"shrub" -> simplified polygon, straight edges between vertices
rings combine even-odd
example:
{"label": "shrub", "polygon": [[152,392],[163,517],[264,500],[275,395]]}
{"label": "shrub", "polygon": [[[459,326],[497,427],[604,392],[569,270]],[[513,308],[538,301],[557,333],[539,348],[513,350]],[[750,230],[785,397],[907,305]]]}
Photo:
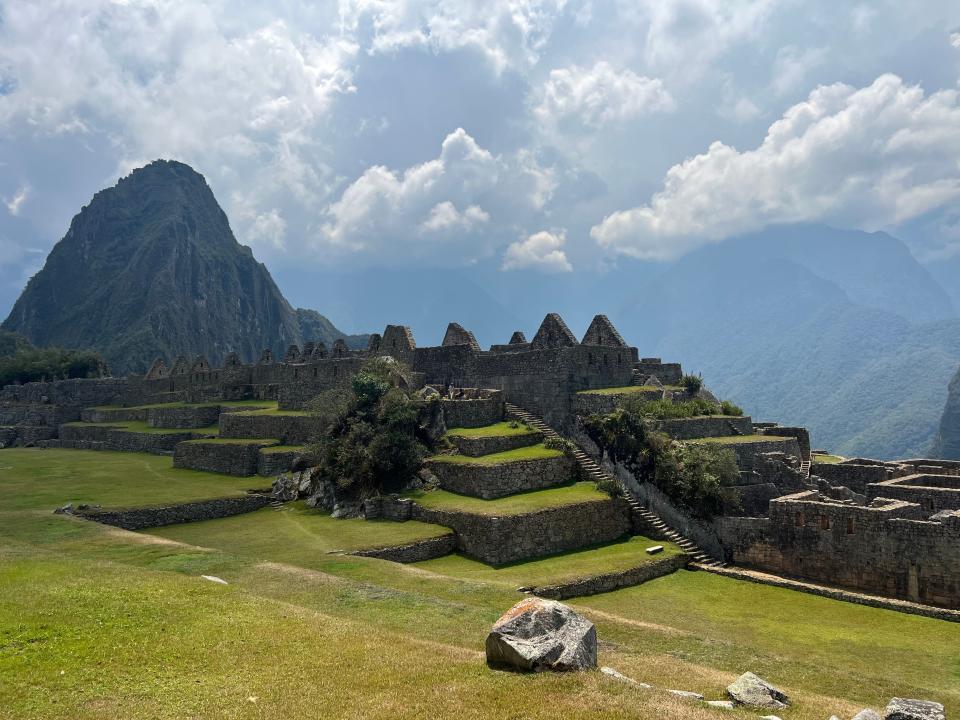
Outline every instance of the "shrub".
{"label": "shrub", "polygon": [[0,358],[0,387],[10,384],[78,378],[102,377],[108,374],[107,366],[99,355],[90,351],[65,350],[60,348],[41,348],[19,345],[12,354]]}
{"label": "shrub", "polygon": [[434,441],[426,430],[431,414],[438,411],[438,404],[419,399],[411,393],[405,380],[408,370],[394,361],[384,362],[382,358],[375,358],[367,363],[353,379],[349,390],[340,389],[323,393],[311,405],[322,421],[323,431],[319,440],[308,449],[317,462],[317,482],[334,481],[343,498],[360,499],[401,489],[420,468],[424,456]]}
{"label": "shrub", "polygon": [[667,400],[644,401],[637,398],[628,398],[623,401],[622,406],[626,411],[646,417],[656,419],[675,419],[717,414],[717,406],[702,398],[694,398],[678,402]]}
{"label": "shrub", "polygon": [[572,457],[576,449],[574,443],[564,438],[556,437],[545,438],[543,446],[549,449],[558,450],[562,452],[568,457]]}
{"label": "shrub", "polygon": [[681,384],[689,393],[694,394],[698,392],[702,388],[703,384],[702,378],[700,376],[689,374],[684,374],[681,379]]}
{"label": "shrub", "polygon": [[606,477],[594,483],[599,491],[607,493],[607,494],[614,498],[618,498],[624,496],[624,490],[622,485],[618,481],[613,478]]}
{"label": "shrub", "polygon": [[726,416],[742,416],[744,413],[740,407],[728,400],[721,401],[721,413]]}
{"label": "shrub", "polygon": [[647,418],[624,408],[619,408],[608,415],[594,414],[583,419],[583,426],[588,435],[613,461],[622,463],[640,479],[652,483],[672,500],[696,517],[708,519],[719,513],[723,507],[739,506],[739,494],[734,486],[740,476],[734,452],[722,446],[706,444],[686,444],[672,440],[664,434],[650,429]]}

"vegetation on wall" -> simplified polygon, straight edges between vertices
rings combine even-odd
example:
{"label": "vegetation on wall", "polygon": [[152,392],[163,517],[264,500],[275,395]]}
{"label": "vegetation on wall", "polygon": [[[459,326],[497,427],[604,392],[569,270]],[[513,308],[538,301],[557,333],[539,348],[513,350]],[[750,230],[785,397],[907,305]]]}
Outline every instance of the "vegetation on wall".
{"label": "vegetation on wall", "polygon": [[667,435],[650,429],[650,417],[626,407],[621,407],[608,414],[593,414],[583,419],[583,426],[588,435],[613,462],[623,463],[638,479],[652,483],[672,500],[698,518],[710,519],[726,508],[739,506],[739,494],[734,486],[740,474],[734,453],[728,448],[706,444],[687,444],[672,440]]}
{"label": "vegetation on wall", "polygon": [[10,384],[80,378],[100,377],[107,374],[107,366],[98,354],[88,351],[66,350],[59,348],[35,348],[19,334],[0,330],[0,387]]}
{"label": "vegetation on wall", "polygon": [[323,428],[319,439],[309,450],[315,459],[319,481],[334,481],[342,496],[360,499],[401,489],[415,474],[435,441],[427,428],[439,410],[439,402],[421,399],[407,389],[408,368],[388,357],[370,359],[353,378],[349,389],[333,390],[322,394],[314,403],[314,408],[321,419]]}

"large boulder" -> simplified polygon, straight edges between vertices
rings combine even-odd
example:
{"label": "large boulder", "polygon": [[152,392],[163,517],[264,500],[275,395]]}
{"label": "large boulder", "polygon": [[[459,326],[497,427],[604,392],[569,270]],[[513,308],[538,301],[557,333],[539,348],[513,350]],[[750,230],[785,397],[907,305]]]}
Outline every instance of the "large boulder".
{"label": "large boulder", "polygon": [[597,639],[595,625],[562,603],[533,597],[516,604],[495,623],[486,640],[486,655],[489,666],[529,671],[571,671],[593,669],[597,667]]}
{"label": "large boulder", "polygon": [[921,700],[900,698],[895,697],[891,699],[884,713],[884,720],[945,720],[944,705],[934,702]]}
{"label": "large boulder", "polygon": [[736,703],[758,707],[777,709],[785,707],[789,704],[789,698],[785,693],[751,672],[746,672],[727,688],[728,695]]}

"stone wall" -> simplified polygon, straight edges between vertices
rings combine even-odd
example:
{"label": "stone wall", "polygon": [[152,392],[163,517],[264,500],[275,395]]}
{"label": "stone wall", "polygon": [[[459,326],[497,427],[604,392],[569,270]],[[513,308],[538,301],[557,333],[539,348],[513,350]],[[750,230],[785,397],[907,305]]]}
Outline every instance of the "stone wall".
{"label": "stone wall", "polygon": [[638,375],[645,377],[652,375],[656,376],[663,385],[679,385],[682,378],[683,372],[680,364],[676,363],[662,363],[659,358],[644,358],[634,364]]}
{"label": "stone wall", "polygon": [[258,510],[268,505],[272,499],[269,494],[252,493],[244,496],[197,501],[183,504],[125,509],[107,509],[78,511],[76,516],[132,531],[174,524],[193,522],[226,517]]}
{"label": "stone wall", "polygon": [[493,565],[500,565],[525,559],[549,555],[612,541],[625,536],[630,531],[629,507],[623,500],[611,499],[561,506],[521,515],[503,516],[488,516],[450,511],[427,509],[414,502],[383,498],[381,514],[386,519],[403,520],[414,519],[451,528],[457,533],[457,550],[471,557]]}
{"label": "stone wall", "polygon": [[558,600],[592,595],[641,584],[672,573],[687,566],[690,558],[685,554],[679,554],[665,559],[645,562],[635,567],[622,571],[602,574],[557,585],[539,586],[532,588],[529,592],[539,597]]}
{"label": "stone wall", "polygon": [[448,428],[472,428],[481,427],[499,422],[503,419],[504,407],[502,392],[491,392],[489,397],[484,398],[456,400],[444,399],[441,402],[445,423]]}
{"label": "stone wall", "polygon": [[382,548],[356,551],[349,554],[364,557],[371,557],[401,563],[412,563],[424,561],[444,556],[453,553],[456,548],[456,537],[453,532],[439,537],[427,539],[404,545]]}
{"label": "stone wall", "polygon": [[831,485],[847,487],[860,494],[866,494],[868,485],[908,474],[906,470],[897,467],[893,465],[880,462],[860,462],[853,461],[836,464],[824,463],[811,463],[811,473],[828,481]]}
{"label": "stone wall", "polygon": [[48,382],[37,382],[7,386],[0,389],[0,403],[50,404],[79,408],[114,404],[128,392],[129,384],[127,378],[105,378],[103,379],[77,379]]}
{"label": "stone wall", "polygon": [[225,413],[220,416],[220,438],[268,438],[280,440],[282,444],[301,445],[315,440],[319,431],[320,423],[319,419],[312,415],[262,415],[243,413]]}
{"label": "stone wall", "polygon": [[174,467],[206,471],[239,476],[249,476],[258,474],[260,457],[259,448],[275,444],[268,441],[253,441],[246,443],[224,443],[213,441],[194,440],[189,442],[180,442],[175,448],[173,462]]}
{"label": "stone wall", "polygon": [[872,483],[867,486],[867,498],[871,500],[878,497],[903,500],[918,504],[927,516],[946,510],[960,510],[960,476],[921,475],[917,474],[889,480],[879,483]]}
{"label": "stone wall", "polygon": [[295,459],[301,455],[303,451],[301,447],[296,449],[287,451],[263,452],[262,450],[259,454],[257,473],[262,476],[275,476],[289,471]]}
{"label": "stone wall", "polygon": [[716,416],[682,418],[660,420],[656,422],[657,429],[678,440],[701,438],[722,437],[753,434],[753,425],[750,417]]}
{"label": "stone wall", "polygon": [[81,411],[80,418],[83,422],[98,423],[103,423],[129,421],[147,421],[148,410],[144,408],[99,408],[93,407],[91,408],[85,408]]}
{"label": "stone wall", "polygon": [[147,422],[151,427],[164,428],[205,428],[217,424],[221,412],[219,405],[208,405],[210,406],[188,407],[150,408],[147,412]]}
{"label": "stone wall", "polygon": [[105,425],[97,426],[68,424],[61,426],[59,434],[62,448],[101,449],[131,452],[171,452],[180,443],[195,438],[191,432],[151,433],[132,432]]}
{"label": "stone wall", "polygon": [[641,402],[652,401],[662,399],[663,391],[659,389],[653,390],[635,391],[627,393],[595,393],[583,392],[577,393],[573,396],[571,409],[574,414],[582,416],[593,414],[609,414],[619,407],[625,398],[635,398]]}
{"label": "stone wall", "polygon": [[494,499],[522,492],[557,486],[571,481],[575,476],[576,466],[571,459],[561,455],[556,457],[491,464],[452,462],[437,460],[428,460],[425,464],[439,480],[441,487],[454,493],[487,499]]}
{"label": "stone wall", "polygon": [[789,576],[799,577],[921,603],[954,608],[960,607],[960,515],[949,516],[937,522],[923,519],[924,513],[918,505],[892,499],[877,506],[862,506],[824,501],[817,492],[805,492],[771,501],[769,518],[720,518],[715,523],[725,546],[734,562]]}
{"label": "stone wall", "polygon": [[810,460],[811,456],[811,448],[809,434],[808,430],[803,427],[789,427],[776,425],[762,429],[761,434],[774,436],[787,437],[792,437],[797,441],[801,455],[799,456],[805,460]]}
{"label": "stone wall", "polygon": [[733,450],[741,471],[761,471],[766,465],[766,459],[762,456],[771,453],[782,453],[796,457],[800,457],[801,453],[799,446],[795,438],[787,437],[785,438],[772,438],[768,441],[747,442],[726,444],[721,446]]}
{"label": "stone wall", "polygon": [[447,436],[451,443],[464,455],[472,457],[477,457],[511,450],[538,444],[544,439],[542,433],[535,431],[523,434],[485,437],[466,437],[454,435]]}

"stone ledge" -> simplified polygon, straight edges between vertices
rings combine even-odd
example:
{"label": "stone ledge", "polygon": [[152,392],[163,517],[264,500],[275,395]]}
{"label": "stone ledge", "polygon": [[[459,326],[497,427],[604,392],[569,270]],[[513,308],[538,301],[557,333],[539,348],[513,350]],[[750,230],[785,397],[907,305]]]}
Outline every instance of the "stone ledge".
{"label": "stone ledge", "polygon": [[531,588],[530,593],[537,596],[550,599],[560,600],[603,593],[626,587],[634,586],[672,573],[687,566],[690,560],[686,553],[656,561],[647,562],[623,571],[607,573],[579,579],[566,583]]}
{"label": "stone ledge", "polygon": [[461,454],[472,457],[477,457],[511,450],[538,444],[543,441],[543,435],[538,431],[533,431],[528,433],[512,435],[481,437],[468,437],[453,435],[448,435],[448,439],[458,449]]}
{"label": "stone ledge", "polygon": [[404,545],[354,551],[348,554],[355,556],[377,558],[405,564],[418,562],[433,559],[451,554],[456,548],[456,535],[452,532],[442,536],[427,539]]}
{"label": "stone ledge", "polygon": [[253,493],[243,496],[211,499],[164,506],[153,506],[137,508],[128,508],[76,511],[75,516],[132,531],[174,524],[194,522],[231,516],[256,511],[268,505],[272,499],[269,494]]}
{"label": "stone ledge", "polygon": [[434,461],[429,460],[424,464],[438,479],[442,488],[460,494],[489,500],[504,497],[521,492],[558,486],[568,482],[574,477],[576,467],[571,459],[560,456],[491,464]]}

